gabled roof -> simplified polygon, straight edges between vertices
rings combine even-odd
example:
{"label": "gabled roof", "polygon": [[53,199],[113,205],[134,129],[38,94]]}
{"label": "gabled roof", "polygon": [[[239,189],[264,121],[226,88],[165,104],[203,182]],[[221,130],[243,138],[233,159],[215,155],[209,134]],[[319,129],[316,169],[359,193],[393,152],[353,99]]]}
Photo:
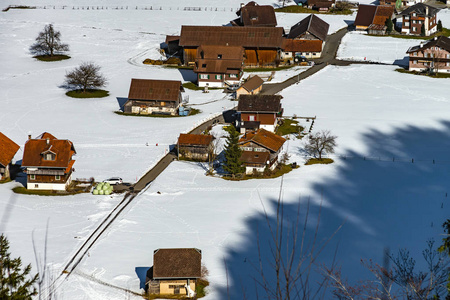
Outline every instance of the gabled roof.
{"label": "gabled roof", "polygon": [[202,45],[197,48],[197,58],[206,59],[219,59],[226,60],[236,60],[243,61],[244,49],[240,46],[229,46],[207,45]]}
{"label": "gabled roof", "polygon": [[244,83],[240,88],[244,88],[246,91],[251,92],[256,89],[263,85],[264,81],[259,76],[255,75],[256,76],[253,76]]}
{"label": "gabled roof", "polygon": [[322,50],[322,43],[324,43],[320,40],[303,40],[285,39],[283,43],[283,51],[288,52],[321,52]]}
{"label": "gabled roof", "polygon": [[358,7],[358,11],[354,23],[355,26],[365,26],[367,27],[372,24],[377,8],[378,7],[374,5],[360,4]]}
{"label": "gabled roof", "polygon": [[243,62],[244,53],[244,49],[240,46],[223,46],[207,45],[203,45],[197,48],[197,58],[194,70],[194,72],[201,73],[238,73],[242,66]]}
{"label": "gabled roof", "polygon": [[244,163],[255,164],[266,164],[270,157],[270,153],[269,152],[251,151],[242,151],[240,159],[240,161]]}
{"label": "gabled roof", "polygon": [[20,146],[18,145],[1,132],[0,133],[0,164],[4,167],[6,167],[11,161],[14,157],[18,150],[19,150]]}
{"label": "gabled roof", "polygon": [[423,3],[418,3],[414,5],[409,7],[400,13],[399,15],[409,15],[413,13],[414,11],[418,16],[425,17],[426,15],[426,9],[428,6],[428,17],[432,17],[436,15],[440,10],[440,9],[427,5]]}
{"label": "gabled roof", "polygon": [[325,41],[328,33],[329,24],[324,21],[315,15],[312,14],[307,17],[291,27],[288,37],[290,39],[294,39],[308,32],[313,35],[320,40]]}
{"label": "gabled roof", "polygon": [[278,95],[263,95],[257,94],[259,95],[240,95],[237,110],[239,112],[260,112],[273,113],[277,113],[281,111],[281,102],[282,96]]}
{"label": "gabled roof", "polygon": [[201,278],[201,259],[202,255],[200,250],[195,248],[179,248],[177,249],[158,249],[154,251],[153,260],[153,279],[168,278]]}
{"label": "gabled roof", "polygon": [[211,135],[190,134],[189,134],[180,134],[180,135],[178,139],[178,144],[181,145],[193,145],[208,146],[211,142],[213,138]]}
{"label": "gabled roof", "polygon": [[242,7],[238,10],[236,14],[242,18],[242,26],[254,26],[275,27],[277,24],[275,12],[273,7],[269,5],[258,5],[256,2],[252,1],[246,5]]}
{"label": "gabled roof", "polygon": [[[22,163],[22,167],[35,167],[58,168],[62,168],[67,169],[71,163],[73,166],[72,157],[76,152],[72,142],[68,140],[64,140],[56,139],[53,135],[44,133],[35,139],[30,139],[25,143]],[[56,154],[55,160],[44,160],[44,154],[49,152]]]}
{"label": "gabled roof", "polygon": [[261,146],[274,152],[278,152],[286,141],[286,139],[264,129],[260,129],[255,133],[248,133],[239,140],[239,144],[244,144],[249,142],[253,142]]}
{"label": "gabled roof", "polygon": [[376,25],[385,26],[386,22],[386,20],[393,17],[395,11],[395,7],[390,5],[378,5],[373,19],[372,24]]}
{"label": "gabled roof", "polygon": [[184,47],[197,47],[202,45],[235,46],[249,47],[272,48],[280,48],[282,44],[282,37],[285,30],[281,27],[255,27],[223,26],[182,26],[181,31],[180,42],[179,44]]}
{"label": "gabled roof", "polygon": [[436,46],[449,52],[450,52],[450,38],[449,38],[445,36],[438,36],[440,37],[435,37],[427,41],[423,44],[414,46],[409,48],[406,53],[410,53]]}
{"label": "gabled roof", "polygon": [[139,100],[146,100],[169,101],[178,101],[180,91],[184,91],[181,82],[182,81],[162,80],[136,79],[132,79],[129,92],[128,99]]}

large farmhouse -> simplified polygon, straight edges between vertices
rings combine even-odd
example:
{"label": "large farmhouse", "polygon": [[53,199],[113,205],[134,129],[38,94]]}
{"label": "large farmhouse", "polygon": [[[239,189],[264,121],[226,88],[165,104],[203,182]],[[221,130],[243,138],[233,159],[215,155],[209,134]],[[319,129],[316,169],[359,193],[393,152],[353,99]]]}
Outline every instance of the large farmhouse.
{"label": "large farmhouse", "polygon": [[164,80],[132,79],[127,102],[124,105],[124,112],[128,113],[143,114],[163,114],[176,115],[179,107],[182,102],[182,97],[181,93],[184,89],[180,81]]}
{"label": "large farmhouse", "polygon": [[406,9],[399,14],[402,16],[402,33],[416,35],[421,35],[423,30],[424,36],[429,36],[433,34],[437,31],[437,14],[439,9],[422,3],[418,3]]}
{"label": "large farmhouse", "polygon": [[424,43],[409,48],[407,52],[409,56],[409,71],[421,71],[430,70],[434,72],[446,73],[450,73],[450,38],[444,36],[440,36],[432,39]]}
{"label": "large farmhouse", "polygon": [[251,132],[247,133],[238,141],[242,152],[240,160],[246,168],[246,174],[258,173],[262,173],[265,169],[274,170],[278,163],[278,157],[284,143],[285,143],[286,139],[273,133],[263,129],[261,129],[256,132]]}
{"label": "large farmhouse", "polygon": [[76,153],[73,143],[71,141],[58,139],[49,133],[46,132],[34,139],[29,138],[25,144],[22,165],[25,169],[27,176],[27,189],[52,190],[66,190],[72,179],[73,166],[75,162],[72,158]]}
{"label": "large farmhouse", "polygon": [[11,162],[18,150],[19,150],[20,146],[7,137],[7,136],[0,132],[0,180],[2,180],[6,179],[10,177],[10,168]]}
{"label": "large farmhouse", "polygon": [[194,66],[197,59],[197,49],[201,46],[239,46],[244,48],[244,66],[261,66],[276,65],[278,61],[283,41],[284,28],[278,27],[222,26],[182,26],[179,44],[183,49],[183,60],[185,64]]}
{"label": "large farmhouse", "polygon": [[278,120],[282,115],[283,109],[282,111],[281,102],[282,96],[278,95],[240,95],[237,111],[240,115],[240,122],[239,127],[242,134],[249,130],[256,130],[262,128],[269,131],[274,131]]}
{"label": "large farmhouse", "polygon": [[177,249],[158,249],[154,251],[153,258],[153,266],[147,274],[147,282],[148,292],[151,294],[174,295],[187,295],[192,297],[196,287],[197,281],[201,276],[201,259],[202,257],[201,250],[194,248],[179,248]]}

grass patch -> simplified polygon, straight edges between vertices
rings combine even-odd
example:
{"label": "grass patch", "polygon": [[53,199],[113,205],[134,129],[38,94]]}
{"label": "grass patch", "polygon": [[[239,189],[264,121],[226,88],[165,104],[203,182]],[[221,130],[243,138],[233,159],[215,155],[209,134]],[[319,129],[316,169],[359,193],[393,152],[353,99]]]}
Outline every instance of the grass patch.
{"label": "grass patch", "polygon": [[97,89],[87,89],[85,93],[81,90],[75,90],[66,92],[66,95],[73,98],[101,98],[109,96],[109,92],[105,90]]}
{"label": "grass patch", "polygon": [[7,183],[12,181],[11,178],[8,177],[8,178],[1,180],[0,179],[0,184],[2,184]]}
{"label": "grass patch", "polygon": [[251,174],[244,174],[236,175],[236,177],[226,176],[222,176],[222,178],[226,180],[237,181],[253,179],[269,179],[276,178],[288,173],[294,169],[295,169],[299,168],[298,164],[295,168],[292,164],[279,164],[273,171],[267,170],[263,173]]}
{"label": "grass patch", "polygon": [[450,73],[439,73],[429,74],[426,72],[410,71],[402,68],[398,68],[394,70],[400,73],[415,75],[425,76],[433,78],[450,78]]}
{"label": "grass patch", "polygon": [[399,34],[379,35],[374,35],[370,34],[369,36],[380,37],[390,37],[404,39],[426,40],[428,40],[441,35],[448,37],[450,36],[450,29],[446,28],[443,28],[441,32],[436,32],[435,34],[428,36],[419,36],[403,34]]}
{"label": "grass patch", "polygon": [[198,279],[197,282],[196,286],[196,290],[195,290],[197,298],[201,298],[207,295],[205,289],[208,285],[209,287],[209,283],[207,280],[203,279]]}
{"label": "grass patch", "polygon": [[295,120],[289,119],[284,119],[283,124],[277,127],[276,132],[276,134],[282,136],[290,134],[296,134],[298,135],[304,129],[302,126],[298,125],[299,122]]}
{"label": "grass patch", "polygon": [[275,9],[275,12],[290,13],[296,13],[321,14],[342,15],[350,15],[353,13],[352,10],[348,9],[341,10],[331,9],[327,12],[321,12],[301,6],[297,6],[291,5],[293,6],[288,6],[281,8],[279,8]]}
{"label": "grass patch", "polygon": [[332,159],[328,158],[322,158],[321,160],[317,158],[311,158],[304,164],[306,165],[323,164],[330,164],[334,162]]}
{"label": "grass patch", "polygon": [[64,191],[44,190],[29,190],[24,187],[20,186],[22,187],[16,187],[12,189],[15,193],[20,194],[34,195],[47,196],[62,196],[73,195],[81,193],[83,193],[83,191],[76,191],[72,192]]}
{"label": "grass patch", "polygon": [[188,115],[189,116],[197,115],[197,114],[201,113],[201,110],[200,109],[192,108],[191,108]]}
{"label": "grass patch", "polygon": [[266,67],[248,68],[244,68],[244,72],[264,72],[279,71],[286,70],[291,68],[295,66],[293,65],[289,66],[275,67]]}
{"label": "grass patch", "polygon": [[56,61],[60,61],[68,59],[72,58],[71,57],[67,55],[52,55],[54,56],[46,55],[41,55],[40,56],[36,56],[32,57],[35,58],[40,61],[51,62]]}

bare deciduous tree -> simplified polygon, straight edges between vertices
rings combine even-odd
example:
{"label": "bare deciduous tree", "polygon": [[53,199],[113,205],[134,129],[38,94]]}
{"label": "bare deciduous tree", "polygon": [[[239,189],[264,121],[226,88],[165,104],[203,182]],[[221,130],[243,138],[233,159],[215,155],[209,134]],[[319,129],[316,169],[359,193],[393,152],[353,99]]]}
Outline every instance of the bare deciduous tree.
{"label": "bare deciduous tree", "polygon": [[39,33],[35,43],[30,47],[30,51],[37,54],[41,54],[45,55],[54,56],[55,52],[62,52],[69,51],[69,47],[68,44],[64,44],[60,42],[61,33],[53,28],[53,24],[45,25],[44,30]]}
{"label": "bare deciduous tree", "polygon": [[334,153],[334,149],[337,144],[336,142],[337,136],[332,135],[330,131],[326,130],[323,130],[308,136],[308,140],[306,146],[305,144],[305,149],[308,153],[321,160],[324,153]]}
{"label": "bare deciduous tree", "polygon": [[100,66],[97,65],[91,62],[83,62],[80,66],[71,71],[67,73],[66,72],[66,76],[65,83],[71,86],[75,86],[80,89],[85,93],[87,89],[94,89],[102,87],[106,85],[107,81],[105,77],[100,73]]}

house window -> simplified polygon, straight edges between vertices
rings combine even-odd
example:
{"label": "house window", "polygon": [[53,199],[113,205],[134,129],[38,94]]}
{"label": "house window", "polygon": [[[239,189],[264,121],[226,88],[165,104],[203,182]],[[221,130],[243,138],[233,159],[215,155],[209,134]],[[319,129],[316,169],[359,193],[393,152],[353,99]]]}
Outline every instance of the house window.
{"label": "house window", "polygon": [[424,58],[427,58],[428,55],[425,51],[424,56]]}
{"label": "house window", "polygon": [[61,178],[61,176],[59,175],[55,175],[55,180],[60,180]]}
{"label": "house window", "polygon": [[202,68],[206,68],[206,64],[202,64]]}
{"label": "house window", "polygon": [[200,74],[199,77],[200,75],[200,79],[209,79],[209,75],[205,74]]}
{"label": "house window", "polygon": [[153,92],[153,88],[149,88],[149,93],[152,94]]}
{"label": "house window", "polygon": [[418,15],[415,13],[414,12],[412,16],[415,17]]}
{"label": "house window", "polygon": [[37,184],[35,184],[35,188],[39,188],[39,185]]}
{"label": "house window", "polygon": [[230,78],[237,78],[237,74],[230,74],[230,76],[229,74]]}
{"label": "house window", "polygon": [[412,23],[415,24],[416,24],[416,20],[413,20]]}
{"label": "house window", "polygon": [[446,54],[446,58],[449,59],[450,59],[450,54]]}
{"label": "house window", "polygon": [[289,55],[289,52],[285,52],[285,55]]}
{"label": "house window", "polygon": [[161,106],[165,106],[166,104],[163,100],[161,103]]}
{"label": "house window", "polygon": [[415,53],[412,55],[417,56],[417,52],[413,52]]}
{"label": "house window", "polygon": [[249,121],[255,121],[255,116],[254,115],[250,115],[249,117]]}
{"label": "house window", "polygon": [[405,25],[407,27],[409,27],[410,23],[409,25],[409,22],[406,22]]}
{"label": "house window", "polygon": [[417,60],[415,60],[414,59],[413,64],[417,64]]}
{"label": "house window", "polygon": [[30,175],[30,180],[35,180],[36,178],[37,177],[33,174]]}
{"label": "house window", "polygon": [[221,80],[222,79],[222,75],[215,75],[215,79]]}
{"label": "house window", "polygon": [[217,56],[218,59],[222,59],[222,54],[218,54],[218,58]]}
{"label": "house window", "polygon": [[414,27],[413,26],[412,31],[416,31],[416,28]]}
{"label": "house window", "polygon": [[446,62],[446,66],[449,67],[450,66],[450,62]]}
{"label": "house window", "polygon": [[409,16],[405,16],[405,20],[409,20]]}
{"label": "house window", "polygon": [[317,54],[315,52],[311,54],[314,56]]}

